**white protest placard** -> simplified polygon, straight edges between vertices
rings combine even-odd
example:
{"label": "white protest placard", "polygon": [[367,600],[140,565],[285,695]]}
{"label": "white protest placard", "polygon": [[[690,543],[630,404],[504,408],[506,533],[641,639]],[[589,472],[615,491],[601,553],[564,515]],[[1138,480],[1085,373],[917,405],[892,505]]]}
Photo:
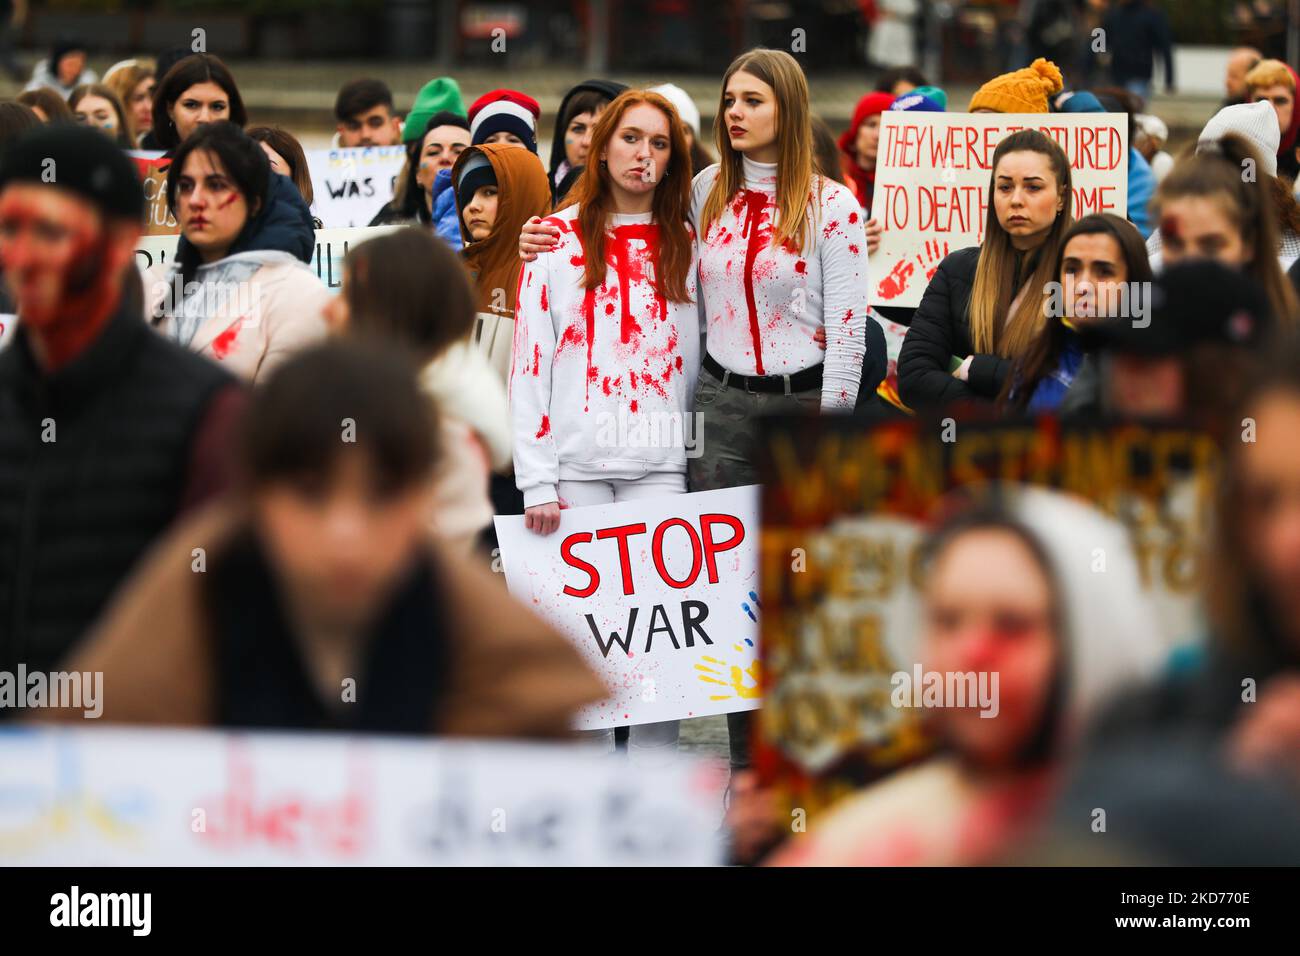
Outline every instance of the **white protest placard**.
{"label": "white protest placard", "polygon": [[1021,129],[1037,129],[1059,143],[1071,164],[1073,218],[1103,211],[1126,216],[1128,163],[1127,118],[1122,114],[988,114],[887,111],[882,114],[872,214],[882,227],[881,245],[869,259],[872,306],[916,307],[942,259],[952,251],[981,243],[989,205],[988,191],[993,153],[1003,138]]}
{"label": "white protest placard", "polygon": [[718,767],[677,754],[642,769],[573,743],[542,744],[460,740],[418,740],[333,734],[277,734],[93,728],[0,731],[0,866],[235,865],[505,865],[682,866],[718,864]]}
{"label": "white protest placard", "polygon": [[[378,226],[346,229],[323,229],[315,231],[315,250],[311,266],[321,280],[331,292],[337,292],[341,286],[343,274],[342,263],[350,247],[403,226]],[[166,263],[174,255],[179,236],[143,236],[136,246],[137,265],[142,271],[160,263]]]}
{"label": "white protest placard", "polygon": [[314,195],[312,210],[326,229],[367,226],[380,209],[393,198],[398,178],[406,158],[405,147],[398,145],[387,147],[364,147],[325,149],[305,151]]}
{"label": "white protest placard", "polygon": [[559,529],[546,537],[525,529],[523,516],[496,516],[495,523],[509,592],[552,623],[572,641],[610,690],[612,696],[581,711],[575,727],[590,729],[755,710],[759,705],[758,621],[758,486],[744,487],[562,510]]}

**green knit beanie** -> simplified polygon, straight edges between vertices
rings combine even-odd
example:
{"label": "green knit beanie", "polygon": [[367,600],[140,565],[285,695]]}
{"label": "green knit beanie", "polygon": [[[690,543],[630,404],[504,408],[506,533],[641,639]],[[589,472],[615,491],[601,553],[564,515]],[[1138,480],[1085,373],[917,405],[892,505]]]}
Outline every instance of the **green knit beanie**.
{"label": "green knit beanie", "polygon": [[402,142],[407,143],[424,135],[426,123],[439,111],[448,111],[466,118],[466,108],[457,82],[452,77],[438,77],[426,84],[419,92],[411,109],[406,117],[402,132]]}

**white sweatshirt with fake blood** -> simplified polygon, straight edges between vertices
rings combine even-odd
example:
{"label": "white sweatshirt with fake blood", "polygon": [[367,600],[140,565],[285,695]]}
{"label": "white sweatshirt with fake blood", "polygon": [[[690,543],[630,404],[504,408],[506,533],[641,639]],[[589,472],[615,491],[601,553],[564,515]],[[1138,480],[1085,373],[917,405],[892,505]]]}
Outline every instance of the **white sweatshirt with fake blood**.
{"label": "white sweatshirt with fake blood", "polygon": [[[773,247],[771,239],[775,215],[776,167],[743,157],[744,187],[731,198],[719,219],[703,234],[702,209],[721,168],[715,164],[698,173],[693,183],[692,218],[697,227],[700,295],[707,320],[707,352],[725,369],[744,375],[792,374],[823,362],[822,410],[852,410],[856,400],[864,357],[869,285],[865,226],[859,204],[849,189],[833,181],[814,176],[809,225],[801,253],[788,244]],[[827,336],[825,352],[813,336],[823,327]]]}
{"label": "white sweatshirt with fake blood", "polygon": [[699,364],[699,317],[696,303],[694,254],[687,279],[688,302],[676,303],[656,295],[652,281],[658,229],[650,214],[612,216],[605,246],[607,269],[603,285],[590,291],[583,287],[586,253],[581,238],[576,204],[545,219],[562,231],[557,245],[521,270],[510,382],[516,481],[527,507],[557,501],[557,481],[635,479],[654,472],[686,472],[685,442],[694,435],[689,418]]}

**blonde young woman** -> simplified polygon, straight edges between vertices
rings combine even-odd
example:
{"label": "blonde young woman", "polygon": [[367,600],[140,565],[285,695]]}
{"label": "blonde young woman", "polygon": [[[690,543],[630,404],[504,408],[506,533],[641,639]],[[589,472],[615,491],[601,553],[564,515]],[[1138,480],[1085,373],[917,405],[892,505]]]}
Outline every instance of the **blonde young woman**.
{"label": "blonde young woman", "polygon": [[980,246],[957,250],[944,259],[928,287],[904,341],[897,368],[901,399],[913,409],[940,407],[955,402],[995,403],[1015,362],[1023,357],[1043,327],[1045,306],[1064,234],[1073,223],[1071,178],[1068,160],[1054,140],[1035,130],[1023,130],[1006,137],[994,152],[984,239]]}

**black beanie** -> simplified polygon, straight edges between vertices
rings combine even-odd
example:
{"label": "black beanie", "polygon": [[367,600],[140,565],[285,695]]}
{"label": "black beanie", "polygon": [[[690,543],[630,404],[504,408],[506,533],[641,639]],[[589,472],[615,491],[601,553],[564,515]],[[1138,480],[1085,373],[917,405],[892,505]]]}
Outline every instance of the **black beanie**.
{"label": "black beanie", "polygon": [[471,202],[476,191],[484,186],[493,185],[497,183],[495,170],[488,156],[481,152],[471,156],[462,169],[459,180],[456,184],[456,197],[460,209],[464,210]]}
{"label": "black beanie", "polygon": [[139,176],[131,159],[99,130],[86,126],[70,124],[55,124],[30,129],[8,147],[0,164],[0,191],[14,181],[56,185],[76,193],[96,207],[107,218],[143,221],[145,199]]}

